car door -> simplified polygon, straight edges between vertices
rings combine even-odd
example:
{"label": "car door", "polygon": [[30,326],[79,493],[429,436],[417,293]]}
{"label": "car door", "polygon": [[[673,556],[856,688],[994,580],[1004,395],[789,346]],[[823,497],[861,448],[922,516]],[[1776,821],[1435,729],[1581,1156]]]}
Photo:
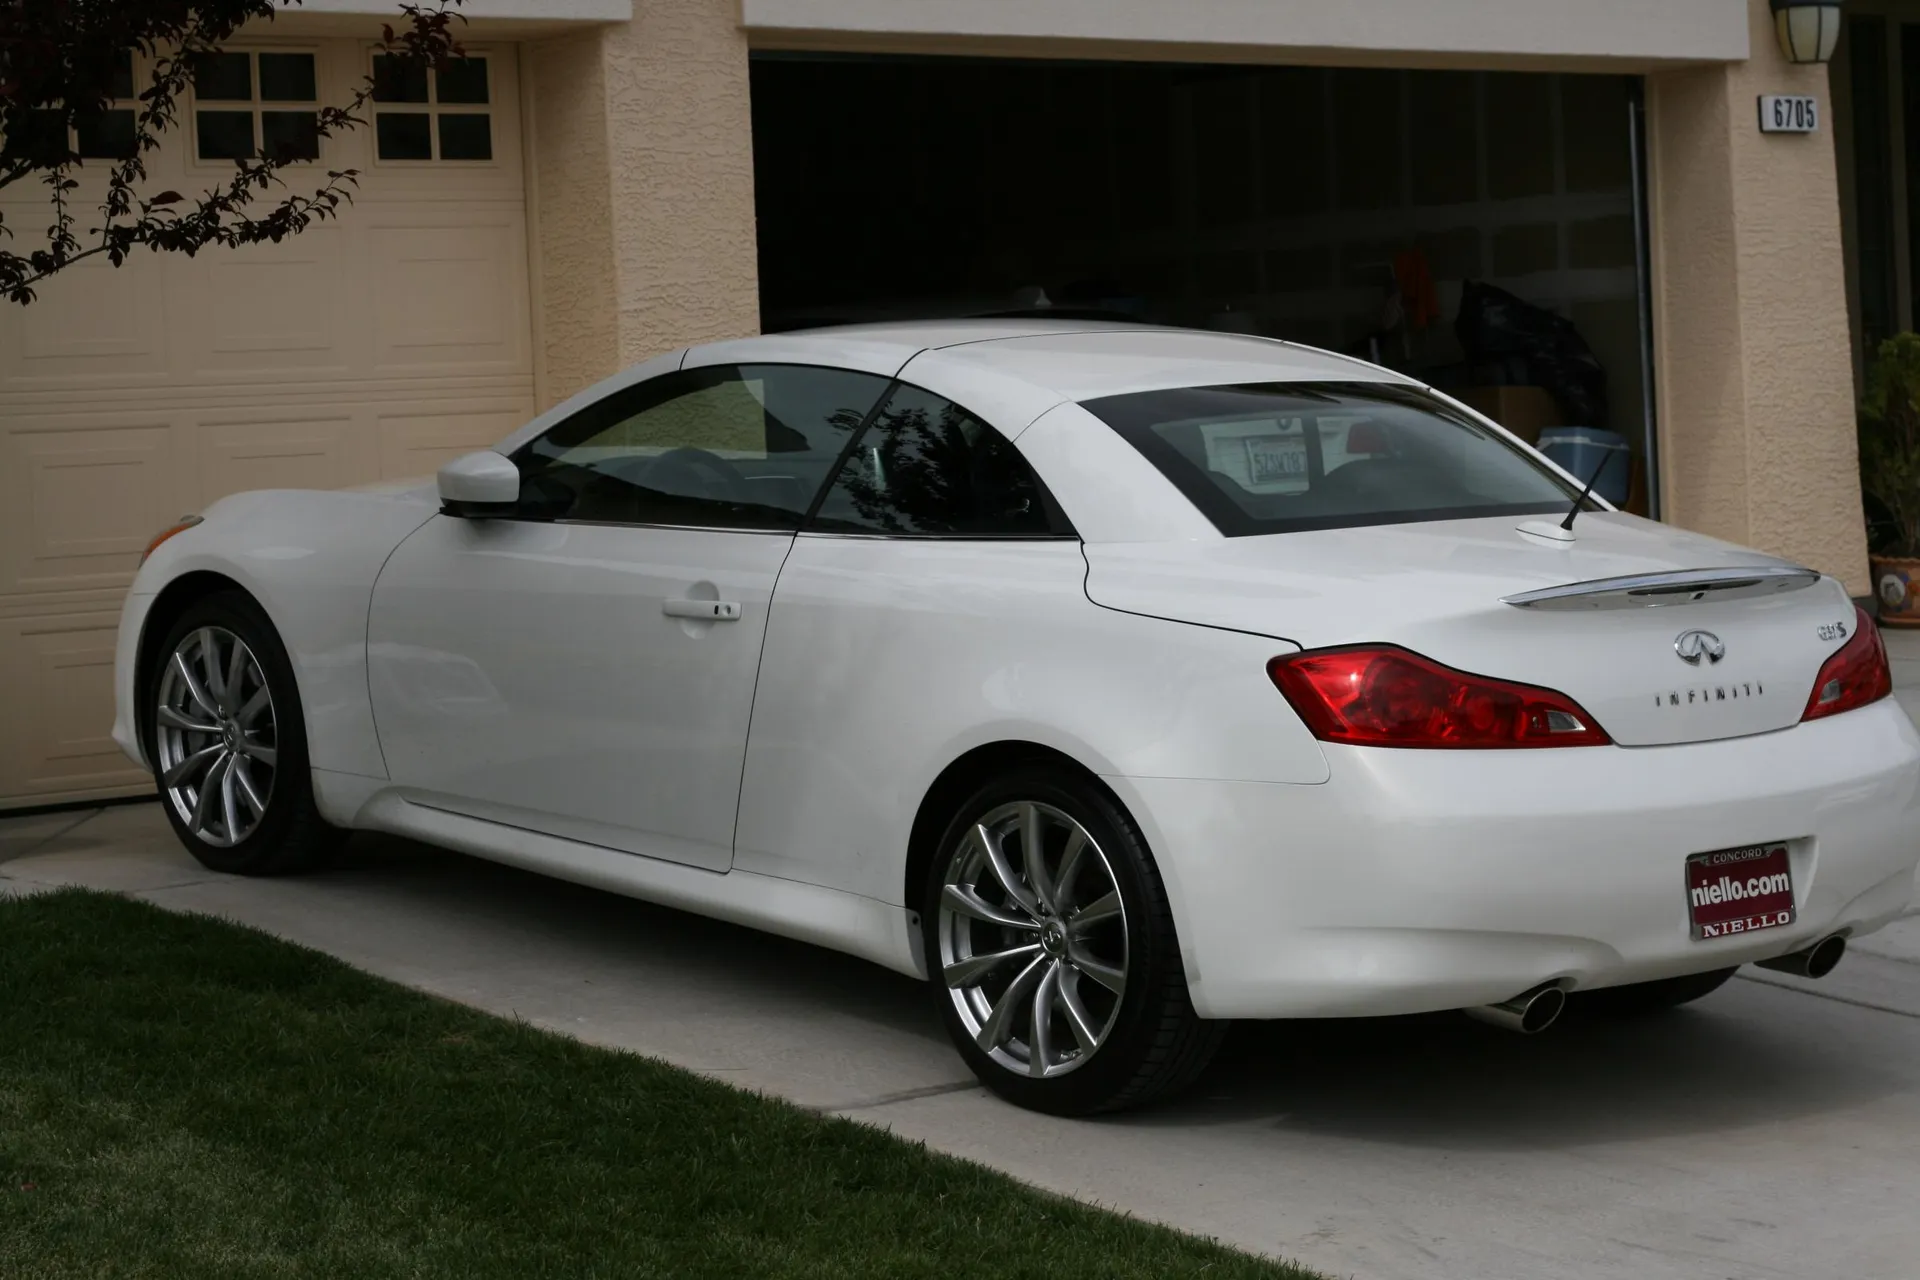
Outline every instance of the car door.
{"label": "car door", "polygon": [[522,500],[507,519],[436,515],[394,553],[376,583],[369,628],[370,684],[377,726],[391,779],[415,802],[615,849],[722,871],[729,867],[748,724],[772,588],[799,524],[853,432],[886,387],[886,379],[858,372],[796,365],[722,366],[679,371],[609,394],[516,451]]}
{"label": "car door", "polygon": [[739,868],[897,903],[901,898],[901,863],[926,782],[953,758],[955,743],[985,724],[1016,725],[1071,672],[1096,665],[1100,634],[1086,632],[1085,560],[1070,522],[1012,441],[984,419],[940,395],[902,381],[869,420],[783,567],[772,608],[744,775],[735,852]]}

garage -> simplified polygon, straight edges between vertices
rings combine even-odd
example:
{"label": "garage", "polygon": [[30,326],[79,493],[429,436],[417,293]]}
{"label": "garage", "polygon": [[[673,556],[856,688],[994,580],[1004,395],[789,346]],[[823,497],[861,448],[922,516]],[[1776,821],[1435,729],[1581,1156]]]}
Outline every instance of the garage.
{"label": "garage", "polygon": [[[0,309],[0,785],[0,807],[10,808],[149,790],[152,784],[111,743],[113,643],[121,598],[147,541],[162,526],[233,491],[281,486],[336,487],[432,471],[443,460],[502,437],[534,412],[519,95],[514,45],[471,44],[472,61],[455,73],[394,78],[383,86],[370,129],[323,142],[309,136],[314,105],[345,100],[376,56],[359,38],[237,42],[196,88],[187,122],[148,163],[155,189],[200,190],[219,182],[237,152],[286,141],[318,152],[287,175],[291,189],[318,186],[326,169],[356,167],[361,179],[352,210],[281,245],[188,258],[141,255],[117,272],[97,258],[45,283],[34,305]],[[24,240],[46,220],[37,188],[12,188],[5,218]],[[114,148],[111,127],[97,140],[103,162]]]}
{"label": "garage", "polygon": [[[903,316],[1007,314],[1129,318],[1284,338],[1384,362],[1455,394],[1533,441],[1550,431],[1568,460],[1611,457],[1600,491],[1646,514],[1654,475],[1638,107],[1640,80],[1618,75],[1061,61],[791,52],[757,53],[751,71],[761,310],[768,330]],[[1580,450],[1599,428],[1612,455]]]}

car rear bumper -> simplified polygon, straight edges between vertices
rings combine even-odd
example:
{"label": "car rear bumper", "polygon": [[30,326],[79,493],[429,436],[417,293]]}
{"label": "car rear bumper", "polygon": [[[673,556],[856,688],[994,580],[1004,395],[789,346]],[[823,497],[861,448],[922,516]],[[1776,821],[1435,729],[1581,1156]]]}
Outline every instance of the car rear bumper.
{"label": "car rear bumper", "polygon": [[[1553,979],[1582,990],[1702,971],[1786,954],[1836,931],[1864,934],[1897,916],[1912,897],[1920,854],[1920,733],[1889,698],[1869,708],[1772,734],[1666,747],[1463,752],[1326,747],[1332,778],[1317,786],[1110,777],[1156,850],[1173,905],[1196,1009],[1205,1017],[1228,1018],[1402,1014],[1496,1002]],[[1707,941],[1691,937],[1684,863],[1692,853],[1770,842],[1789,843],[1797,914],[1792,926]]]}

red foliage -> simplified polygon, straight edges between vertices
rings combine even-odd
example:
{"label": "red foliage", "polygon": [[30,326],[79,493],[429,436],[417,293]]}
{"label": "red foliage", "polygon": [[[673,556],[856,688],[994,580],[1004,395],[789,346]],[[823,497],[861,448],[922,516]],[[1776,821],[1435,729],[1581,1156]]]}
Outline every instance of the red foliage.
{"label": "red foliage", "polygon": [[[192,198],[170,190],[143,197],[137,188],[147,177],[144,158],[178,122],[178,108],[198,62],[249,23],[273,20],[276,0],[0,0],[0,190],[31,177],[46,185],[53,216],[44,247],[20,252],[0,246],[0,294],[19,304],[33,301],[35,285],[77,261],[103,254],[117,267],[137,248],[193,254],[203,248],[279,241],[337,213],[358,182],[353,169],[326,171],[326,181],[310,193],[276,194],[285,160],[264,156],[237,162],[231,179]],[[72,146],[75,124],[98,116],[113,100],[113,78],[129,51],[151,66],[147,84],[139,90],[132,154],[111,163],[98,226],[81,231],[71,202],[82,160]],[[400,4],[401,26],[386,25],[380,47],[392,55],[437,66],[465,55],[453,32],[460,0]],[[323,138],[362,126],[375,87],[369,74],[346,103],[317,110],[317,133]],[[15,238],[0,213],[0,241]]]}

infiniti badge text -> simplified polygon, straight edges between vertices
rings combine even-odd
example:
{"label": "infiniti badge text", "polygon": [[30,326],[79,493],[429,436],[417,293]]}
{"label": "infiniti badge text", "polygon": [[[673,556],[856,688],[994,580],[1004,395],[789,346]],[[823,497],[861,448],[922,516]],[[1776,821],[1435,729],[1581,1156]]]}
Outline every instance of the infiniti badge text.
{"label": "infiniti badge text", "polygon": [[1764,695],[1764,684],[1759,681],[1744,681],[1733,684],[1683,689],[1654,694],[1655,705],[1671,707],[1757,698]]}

